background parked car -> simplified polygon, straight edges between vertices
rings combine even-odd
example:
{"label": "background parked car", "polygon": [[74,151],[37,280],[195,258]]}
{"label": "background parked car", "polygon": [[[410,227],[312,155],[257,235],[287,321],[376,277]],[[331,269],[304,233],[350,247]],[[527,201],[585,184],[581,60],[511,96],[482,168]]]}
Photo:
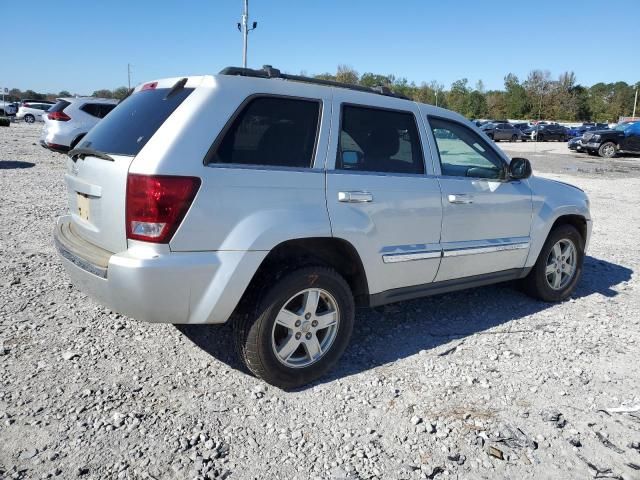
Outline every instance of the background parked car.
{"label": "background parked car", "polygon": [[0,100],[0,116],[14,116],[17,112],[17,107],[15,103],[9,102],[1,102]]}
{"label": "background parked car", "polygon": [[525,130],[529,128],[530,128],[530,124],[526,122],[521,122],[519,123],[511,123],[514,127],[518,129],[522,132],[524,133]]}
{"label": "background parked car", "polygon": [[488,136],[495,141],[506,140],[512,141],[522,140],[526,140],[526,138],[522,132],[509,123],[489,123],[481,126],[480,129]]}
{"label": "background parked car", "polygon": [[567,145],[570,150],[574,150],[578,152],[580,152],[584,151],[584,148],[582,142],[582,137],[574,137],[569,140]]}
{"label": "background parked car", "polygon": [[632,153],[636,154],[640,153],[640,121],[621,122],[613,129],[594,130],[583,135],[582,142],[586,151],[593,155],[599,155],[605,158],[609,158],[613,157],[619,153]]}
{"label": "background parked car", "polygon": [[61,98],[46,114],[43,119],[45,123],[40,140],[41,145],[55,151],[66,152],[75,147],[85,134],[112,110],[117,104],[119,100],[90,97],[81,97],[79,98]]}
{"label": "background parked car", "polygon": [[23,120],[27,123],[33,123],[36,121],[42,121],[43,114],[53,106],[53,104],[48,102],[23,102],[18,109],[16,116],[16,119]]}
{"label": "background parked car", "polygon": [[532,140],[537,141],[547,141],[551,140],[566,141],[568,136],[566,128],[558,124],[538,124],[523,133],[529,134]]}

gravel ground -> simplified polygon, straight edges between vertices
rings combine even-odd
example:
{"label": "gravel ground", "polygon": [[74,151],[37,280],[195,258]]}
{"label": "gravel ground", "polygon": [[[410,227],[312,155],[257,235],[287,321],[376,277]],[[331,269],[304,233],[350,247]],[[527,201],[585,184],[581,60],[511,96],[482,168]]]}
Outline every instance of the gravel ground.
{"label": "gravel ground", "polygon": [[[638,275],[640,252],[640,178],[605,169],[548,176],[577,184],[590,194],[595,225],[582,281],[573,299],[554,306],[532,300],[507,284],[398,304],[359,313],[352,343],[336,370],[321,382],[291,394],[268,386],[242,371],[233,354],[230,327],[180,327],[145,324],[106,310],[71,286],[52,246],[51,233],[55,217],[65,212],[66,196],[62,180],[64,156],[43,150],[37,143],[40,126],[16,125],[0,130],[0,363],[0,478],[187,478],[274,479],[278,478],[495,479],[640,478],[640,301]],[[551,153],[556,170],[576,163],[572,156]],[[550,163],[530,154],[539,171]]]}

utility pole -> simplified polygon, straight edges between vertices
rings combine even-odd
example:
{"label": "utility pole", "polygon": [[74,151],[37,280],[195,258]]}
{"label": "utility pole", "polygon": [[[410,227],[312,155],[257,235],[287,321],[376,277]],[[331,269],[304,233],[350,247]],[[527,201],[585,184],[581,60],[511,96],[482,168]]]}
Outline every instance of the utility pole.
{"label": "utility pole", "polygon": [[128,90],[131,90],[131,64],[128,63],[127,65],[128,79]]}
{"label": "utility pole", "polygon": [[248,0],[244,0],[244,9],[243,14],[241,18],[241,22],[237,23],[238,30],[243,34],[243,68],[247,68],[247,60],[248,38],[248,33],[253,30],[257,29],[257,22],[254,21],[251,28],[249,28],[249,11]]}
{"label": "utility pole", "polygon": [[635,117],[636,111],[636,107],[638,96],[638,87],[636,87],[634,103],[633,113],[632,117],[636,118]]}

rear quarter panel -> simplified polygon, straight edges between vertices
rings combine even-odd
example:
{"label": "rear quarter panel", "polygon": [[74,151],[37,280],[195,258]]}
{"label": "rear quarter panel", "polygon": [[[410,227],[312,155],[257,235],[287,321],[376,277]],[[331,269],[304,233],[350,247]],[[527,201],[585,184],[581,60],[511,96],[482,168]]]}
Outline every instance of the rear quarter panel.
{"label": "rear quarter panel", "polygon": [[[293,238],[318,237],[331,237],[331,230],[326,205],[324,164],[331,118],[331,90],[293,82],[235,77],[203,77],[200,84],[149,141],[131,165],[130,173],[178,175],[192,175],[202,178],[202,185],[188,213],[170,243],[171,251],[229,251],[270,250],[280,243]],[[255,94],[278,95],[316,99],[322,103],[320,116],[321,126],[313,161],[313,168],[300,169],[229,165],[204,165],[205,156],[227,123],[246,98]]]}

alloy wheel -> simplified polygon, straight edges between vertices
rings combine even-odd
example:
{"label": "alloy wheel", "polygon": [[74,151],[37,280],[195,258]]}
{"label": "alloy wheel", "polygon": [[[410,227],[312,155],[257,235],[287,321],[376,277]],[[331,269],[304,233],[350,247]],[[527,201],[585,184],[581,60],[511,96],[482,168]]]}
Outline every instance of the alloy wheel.
{"label": "alloy wheel", "polygon": [[555,290],[562,290],[573,280],[577,267],[578,256],[577,255],[577,250],[574,244],[571,240],[565,238],[558,241],[551,250],[547,259],[545,274],[548,285]]}
{"label": "alloy wheel", "polygon": [[290,368],[304,368],[318,361],[329,351],[337,336],[340,319],[340,314],[336,300],[328,291],[320,288],[310,288],[299,292],[286,301],[276,317],[272,331],[272,349],[277,359],[286,366]]}

